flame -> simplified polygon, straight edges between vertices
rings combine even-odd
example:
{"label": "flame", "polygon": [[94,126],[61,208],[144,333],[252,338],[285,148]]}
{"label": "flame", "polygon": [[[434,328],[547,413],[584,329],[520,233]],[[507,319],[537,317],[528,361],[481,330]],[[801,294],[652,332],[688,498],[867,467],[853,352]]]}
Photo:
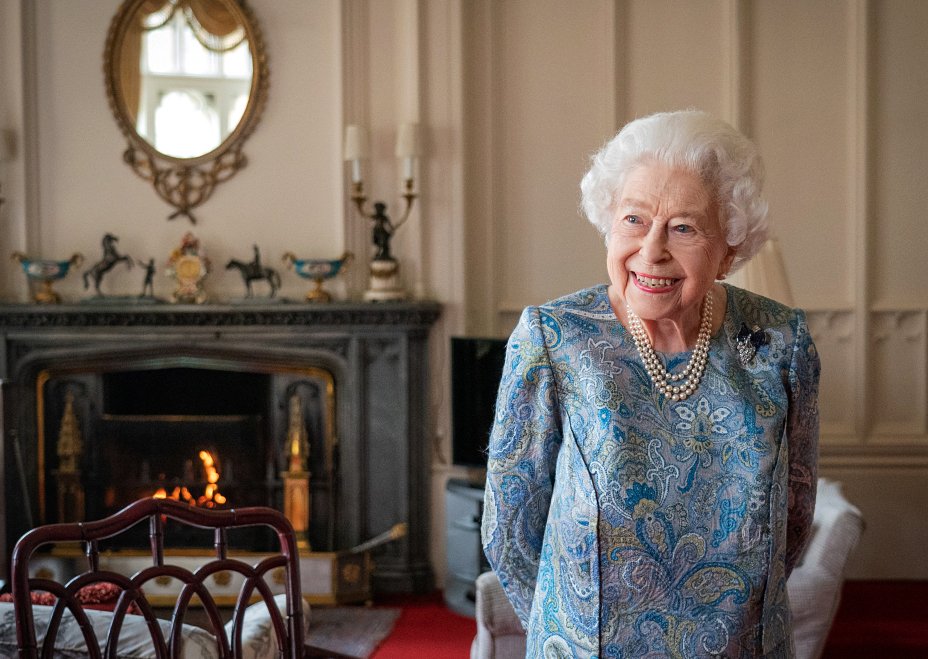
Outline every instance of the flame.
{"label": "flame", "polygon": [[152,496],[161,499],[169,498],[178,501],[185,501],[192,506],[199,505],[209,507],[225,504],[227,499],[218,490],[219,473],[215,466],[216,462],[210,453],[206,451],[200,451],[199,456],[203,464],[206,475],[207,484],[203,495],[197,498],[193,497],[187,487],[177,486],[169,495],[163,487],[158,489]]}
{"label": "flame", "polygon": [[[199,456],[202,461],[207,474],[207,479],[208,483],[213,484],[217,483],[219,479],[219,475],[218,472],[214,466],[214,461],[211,455],[205,451],[200,451]],[[209,498],[210,498],[210,495],[205,495]]]}
{"label": "flame", "polygon": [[195,503],[191,500],[191,505],[203,505],[207,507],[211,507],[225,503],[226,499],[218,491],[219,474],[216,466],[216,462],[211,454],[206,451],[200,451],[199,456],[203,464],[206,475],[207,485],[204,493]]}

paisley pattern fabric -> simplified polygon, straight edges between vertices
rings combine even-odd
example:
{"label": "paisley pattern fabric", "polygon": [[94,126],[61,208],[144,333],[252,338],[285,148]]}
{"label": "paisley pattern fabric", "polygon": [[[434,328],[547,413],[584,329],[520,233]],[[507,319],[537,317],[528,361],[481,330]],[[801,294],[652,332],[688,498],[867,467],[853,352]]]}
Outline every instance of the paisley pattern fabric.
{"label": "paisley pattern fabric", "polygon": [[[632,337],[616,319],[603,284],[525,311],[509,342],[491,437],[482,534],[485,550],[527,632],[527,657],[595,658],[794,657],[786,580],[808,537],[814,505],[817,457],[819,360],[803,313],[729,285],[725,322],[712,340],[706,371],[695,395],[677,403],[656,391],[639,357]],[[769,339],[745,367],[740,363],[735,339],[742,324],[764,328]],[[662,356],[675,373],[692,353]]]}

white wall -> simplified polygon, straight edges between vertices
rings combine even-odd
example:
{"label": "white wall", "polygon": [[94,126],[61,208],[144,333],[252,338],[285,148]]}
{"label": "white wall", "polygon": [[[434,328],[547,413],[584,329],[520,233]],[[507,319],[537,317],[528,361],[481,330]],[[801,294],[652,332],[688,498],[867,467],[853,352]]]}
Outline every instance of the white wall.
{"label": "white wall", "polygon": [[[271,89],[263,120],[244,148],[250,164],[199,210],[196,232],[219,266],[208,286],[218,298],[241,295],[241,282],[221,267],[231,257],[247,257],[257,241],[269,263],[287,249],[304,256],[336,256],[345,247],[363,256],[369,249],[369,226],[352,211],[339,150],[342,124],[363,123],[371,128],[373,156],[368,168],[369,192],[396,208],[400,181],[392,146],[398,122],[421,121],[424,155],[419,169],[420,201],[394,242],[409,289],[446,304],[431,343],[433,437],[433,560],[441,578],[444,564],[443,494],[446,477],[463,474],[449,465],[448,336],[461,334],[505,336],[522,308],[606,279],[602,240],[578,212],[579,182],[591,154],[629,119],[659,110],[696,106],[721,115],[756,140],[767,163],[770,209],[788,266],[797,306],[807,309],[823,360],[821,473],[843,480],[850,498],[864,511],[869,527],[850,569],[855,578],[928,578],[928,421],[926,413],[928,261],[923,237],[928,126],[922,116],[928,100],[928,6],[916,0],[572,0],[250,0],[269,48]],[[30,51],[28,2],[0,0],[0,129],[11,129],[25,145],[36,135],[37,175],[31,176],[27,150],[0,164],[0,183],[9,202],[0,208],[0,233],[6,246],[62,259],[77,249],[95,261],[104,231],[120,235],[120,248],[139,258],[164,258],[190,225],[164,220],[170,209],[120,161],[124,144],[106,104],[101,71],[103,41],[117,1],[36,0],[36,76],[22,75]],[[0,258],[0,293],[21,300],[25,291],[14,265]],[[344,295],[360,296],[365,280],[363,257],[342,282]],[[137,292],[142,274],[113,272],[110,293]],[[285,272],[285,296],[300,297],[307,285]],[[55,286],[72,299],[84,295],[76,278]],[[159,294],[169,293],[168,278],[159,278]],[[32,115],[39,127],[25,136]]]}
{"label": "white wall", "polygon": [[[118,2],[101,1],[38,0],[37,7],[37,43],[38,213],[29,218],[24,232],[34,236],[29,246],[19,236],[4,242],[37,257],[64,259],[79,250],[90,264],[102,257],[100,241],[105,231],[119,236],[119,250],[146,261],[153,256],[161,266],[187,230],[195,231],[214,263],[206,288],[217,299],[243,295],[244,288],[237,272],[224,270],[230,257],[250,261],[254,242],[260,246],[265,264],[285,269],[279,258],[288,249],[302,258],[338,256],[343,248],[342,164],[340,157],[341,105],[340,12],[338,3],[281,0],[252,3],[269,48],[270,90],[262,120],[244,148],[250,163],[230,181],[217,187],[211,200],[194,211],[199,223],[193,227],[185,218],[165,221],[173,209],[158,198],[150,184],[135,175],[120,157],[126,145],[108,106],[102,75],[103,47]],[[128,273],[121,264],[105,277],[103,288],[107,294],[139,293],[145,272],[139,267]],[[80,278],[72,276],[54,286],[67,299],[85,296]],[[283,272],[284,294],[297,297],[310,286],[294,274]],[[159,276],[155,280],[156,293],[168,297],[172,289],[169,277]],[[19,265],[1,259],[6,282]],[[16,25],[3,23],[4,44]],[[5,0],[3,9],[12,13],[18,3]]]}

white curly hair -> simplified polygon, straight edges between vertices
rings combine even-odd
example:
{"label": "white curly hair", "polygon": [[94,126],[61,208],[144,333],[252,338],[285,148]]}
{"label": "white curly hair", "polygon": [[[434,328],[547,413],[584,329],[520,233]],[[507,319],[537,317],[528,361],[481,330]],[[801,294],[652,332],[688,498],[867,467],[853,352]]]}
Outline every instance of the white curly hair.
{"label": "white curly hair", "polygon": [[726,234],[726,243],[738,249],[729,272],[735,272],[756,254],[769,238],[768,204],[761,197],[764,175],[763,163],[754,144],[729,124],[704,112],[693,110],[656,113],[630,122],[592,157],[592,166],[581,181],[582,207],[589,220],[604,235],[607,246],[616,205],[628,173],[639,165],[658,163],[695,173],[717,197],[721,225]]}

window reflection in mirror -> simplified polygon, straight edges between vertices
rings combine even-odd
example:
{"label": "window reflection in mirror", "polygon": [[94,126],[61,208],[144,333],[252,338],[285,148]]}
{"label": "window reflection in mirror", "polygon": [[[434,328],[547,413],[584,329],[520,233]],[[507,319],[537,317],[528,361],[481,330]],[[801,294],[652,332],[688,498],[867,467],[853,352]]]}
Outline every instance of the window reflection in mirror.
{"label": "window reflection in mirror", "polygon": [[[139,135],[163,154],[178,158],[193,158],[214,150],[235,130],[247,107],[253,70],[251,54],[244,27],[236,22],[221,0],[149,0],[139,8],[139,42],[127,36],[124,61],[127,68],[137,62],[137,68],[123,74],[125,100],[131,115],[135,114],[135,128]],[[135,86],[127,83],[127,76],[138,76],[137,96],[129,91]],[[137,59],[128,51],[134,47],[139,49]]]}

